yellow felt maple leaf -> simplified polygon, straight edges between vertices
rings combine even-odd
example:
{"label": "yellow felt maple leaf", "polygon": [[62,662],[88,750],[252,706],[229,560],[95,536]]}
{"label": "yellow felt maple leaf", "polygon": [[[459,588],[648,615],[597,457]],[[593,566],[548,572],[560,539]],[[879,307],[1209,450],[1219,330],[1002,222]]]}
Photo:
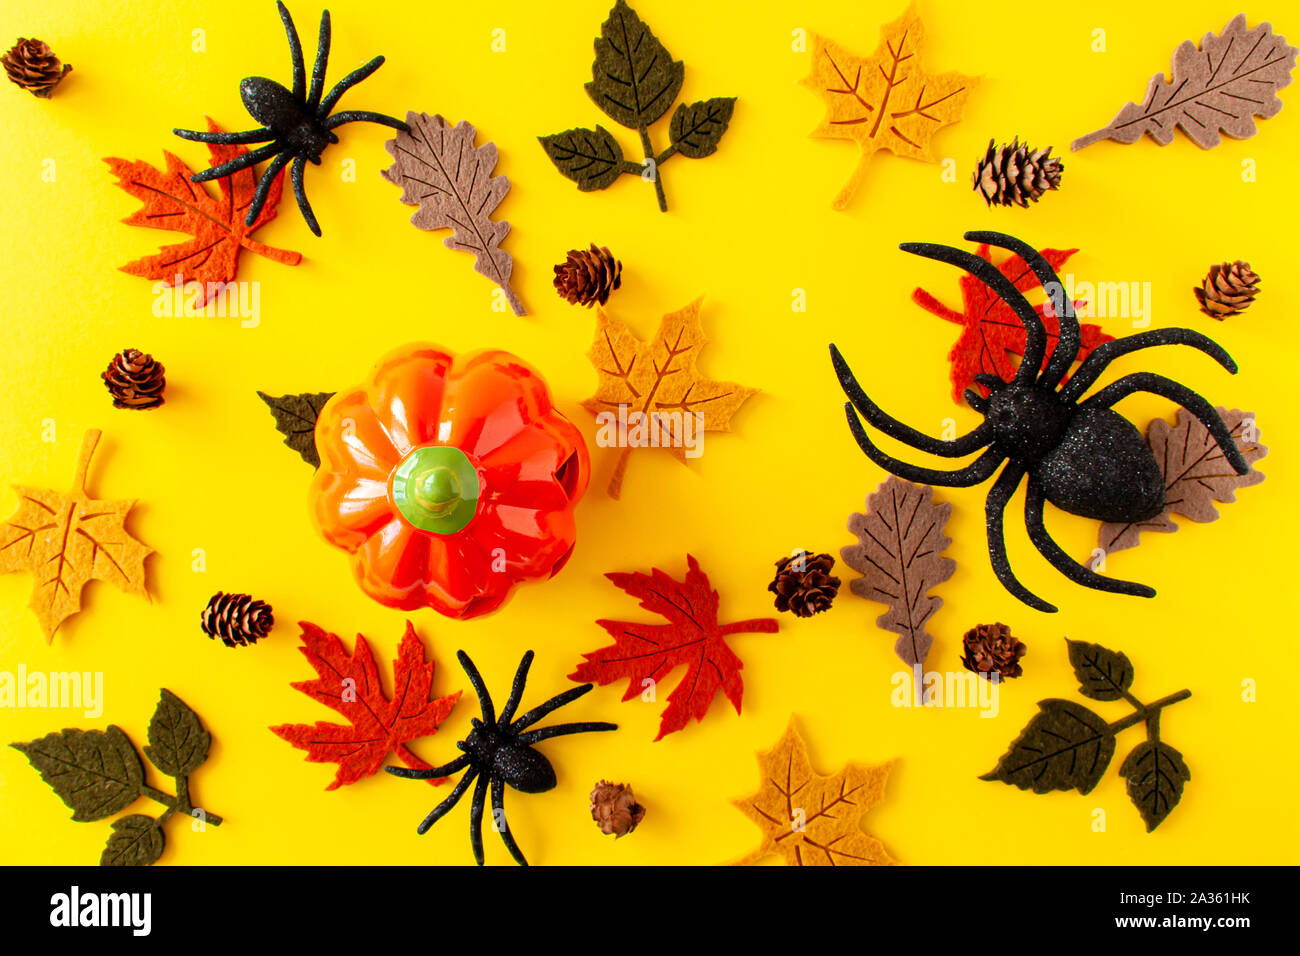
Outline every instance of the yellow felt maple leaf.
{"label": "yellow felt maple leaf", "polygon": [[125,520],[135,502],[131,500],[115,501],[92,499],[84,492],[88,467],[101,433],[92,428],[83,439],[72,489],[67,496],[52,491],[15,486],[20,501],[17,509],[0,530],[0,573],[30,570],[34,580],[30,603],[49,642],[63,621],[81,609],[81,590],[92,579],[107,581],[127,593],[149,598],[145,583],[144,558],[153,551],[125,531]]}
{"label": "yellow felt maple leaf", "polygon": [[643,343],[626,324],[598,310],[596,333],[588,357],[598,374],[597,392],[582,405],[598,417],[601,429],[597,442],[604,446],[615,445],[621,449],[607,492],[618,499],[630,454],[638,447],[666,447],[683,462],[701,452],[703,431],[728,431],[731,418],[741,405],[758,390],[733,383],[713,381],[700,374],[697,359],[707,343],[699,317],[702,297],[680,310],[664,315],[654,339]]}
{"label": "yellow felt maple leaf", "polygon": [[812,137],[854,140],[862,151],[851,178],[832,203],[835,209],[845,209],[865,175],[868,163],[878,149],[906,157],[935,163],[931,141],[938,128],[957,122],[976,78],[956,73],[931,74],[922,69],[920,57],[925,29],[913,3],[896,21],[882,28],[881,44],[871,58],[861,58],[815,33],[810,74],[799,82],[817,92],[827,104],[827,111]]}
{"label": "yellow felt maple leaf", "polygon": [[849,762],[838,774],[819,776],[812,768],[806,745],[793,718],[782,737],[771,751],[758,754],[763,780],[757,795],[733,802],[738,808],[764,831],[761,847],[737,863],[749,865],[775,853],[784,857],[788,866],[895,865],[880,841],[862,830],[862,819],[882,798],[892,763],[871,767]]}

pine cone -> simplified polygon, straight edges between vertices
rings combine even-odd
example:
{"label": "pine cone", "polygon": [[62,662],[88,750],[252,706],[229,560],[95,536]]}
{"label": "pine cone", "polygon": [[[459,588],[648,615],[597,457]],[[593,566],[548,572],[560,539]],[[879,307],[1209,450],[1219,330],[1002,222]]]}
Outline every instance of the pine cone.
{"label": "pine cone", "polygon": [[244,646],[255,643],[268,634],[274,624],[273,612],[271,606],[246,594],[226,594],[218,591],[210,600],[201,615],[201,629],[211,638],[220,638],[227,647]]}
{"label": "pine cone", "polygon": [[[784,557],[777,561],[775,578],[769,585],[768,590],[776,595],[775,606],[779,611],[791,611],[798,617],[808,617],[830,608],[841,583],[839,578],[830,575],[835,559],[827,553],[813,555],[805,551],[799,555]],[[803,570],[799,570],[800,558]]]}
{"label": "pine cone", "polygon": [[613,257],[607,247],[598,247],[593,243],[588,251],[570,250],[564,263],[554,266],[554,286],[559,294],[571,304],[578,304],[589,307],[594,303],[605,304],[611,293],[621,286],[621,263]]}
{"label": "pine cone", "polygon": [[101,376],[113,398],[114,407],[144,410],[164,404],[165,367],[138,349],[128,348],[116,355]]}
{"label": "pine cone", "polygon": [[1238,260],[1230,264],[1226,263],[1212,266],[1202,285],[1193,290],[1200,304],[1202,313],[1219,320],[1241,313],[1252,303],[1258,292],[1257,286],[1261,278],[1252,271],[1248,263]]}
{"label": "pine cone", "polygon": [[998,204],[1008,206],[1014,203],[1027,208],[1029,201],[1037,202],[1048,189],[1058,190],[1063,165],[1059,159],[1050,156],[1051,149],[1031,151],[1030,146],[1019,144],[1018,137],[1009,145],[995,146],[995,141],[991,139],[984,159],[978,164],[973,177],[973,187],[980,192],[989,207]]}
{"label": "pine cone", "polygon": [[613,835],[617,838],[632,832],[645,816],[646,809],[637,803],[631,787],[602,780],[594,788],[590,797],[592,819],[597,822],[602,833]]}
{"label": "pine cone", "polygon": [[19,38],[16,44],[1,58],[8,78],[17,85],[39,97],[48,98],[72,67],[62,63],[45,42],[37,39]]}
{"label": "pine cone", "polygon": [[963,636],[964,651],[962,664],[968,669],[987,678],[995,674],[1001,679],[1014,678],[1023,675],[1019,661],[1027,651],[1026,645],[1011,635],[1009,627],[1000,623],[989,625],[978,625]]}

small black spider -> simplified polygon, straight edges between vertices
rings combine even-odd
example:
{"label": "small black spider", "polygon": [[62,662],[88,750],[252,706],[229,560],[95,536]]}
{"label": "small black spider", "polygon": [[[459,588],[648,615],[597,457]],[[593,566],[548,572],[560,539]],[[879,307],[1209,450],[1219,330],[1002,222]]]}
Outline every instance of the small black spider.
{"label": "small black spider", "polygon": [[304,98],[306,81],[303,52],[297,31],[283,2],[276,3],[288,37],[293,66],[293,92],[271,79],[253,76],[241,80],[240,92],[245,108],[263,128],[240,132],[212,132],[178,129],[172,131],[184,139],[217,144],[240,145],[272,141],[235,159],[193,175],[194,183],[218,179],[271,158],[258,184],[244,223],[251,226],[261,211],[273,181],[291,160],[291,180],[300,211],[312,232],[319,237],[322,233],[304,191],[303,178],[306,161],[320,166],[323,149],[339,140],[333,130],[344,124],[359,121],[371,122],[405,131],[410,129],[402,120],[371,111],[348,111],[329,115],[345,91],[370,76],[385,62],[379,55],[341,80],[322,98],[331,38],[329,10],[322,12],[317,51],[309,91]]}
{"label": "small black spider", "polygon": [[457,804],[477,776],[470,817],[471,847],[478,865],[484,865],[482,825],[486,794],[490,782],[494,824],[511,854],[520,865],[528,865],[507,824],[503,802],[505,784],[522,793],[541,793],[553,789],[558,781],[551,763],[531,745],[552,737],[586,732],[616,730],[618,725],[599,721],[555,725],[523,733],[525,729],[555,710],[593,690],[591,683],[568,689],[511,722],[519,704],[534,654],[531,650],[524,655],[515,676],[509,698],[499,718],[495,717],[492,699],[476,667],[463,650],[457,656],[471,682],[480,703],[483,719],[473,718],[471,733],[456,746],[464,753],[448,764],[427,770],[390,766],[384,768],[393,775],[416,779],[442,778],[468,767],[450,795],[437,806],[416,829],[421,835]]}
{"label": "small black spider", "polygon": [[[1045,499],[1070,513],[1109,522],[1139,522],[1153,518],[1164,510],[1166,485],[1161,469],[1137,428],[1110,407],[1134,392],[1156,393],[1185,407],[1205,425],[1239,475],[1250,470],[1220,416],[1204,398],[1177,382],[1147,371],[1126,375],[1081,402],[1080,397],[1116,357],[1154,346],[1179,343],[1204,351],[1234,375],[1238,367],[1224,349],[1203,334],[1182,328],[1146,331],[1104,343],[1093,350],[1072,377],[1066,377],[1080,348],[1080,329],[1071,303],[1051,265],[1029,244],[997,232],[967,232],[964,239],[1004,248],[1020,256],[1036,274],[1060,323],[1060,338],[1043,366],[1047,336],[1041,317],[1007,278],[987,260],[956,248],[922,243],[901,244],[904,251],[959,266],[980,279],[1017,313],[1027,332],[1024,356],[1011,383],[986,373],[975,378],[991,392],[987,399],[968,389],[965,400],[986,419],[972,431],[951,441],[929,437],[886,414],[868,398],[834,344],[829,348],[838,379],[850,402],[845,405],[849,426],[863,452],[884,469],[907,480],[948,487],[972,487],[989,478],[1003,461],[1007,462],[985,501],[987,537],[992,567],[1005,589],[1033,608],[1051,613],[1058,609],[1029,592],[1012,574],[1003,538],[1003,511],[1024,476],[1029,475],[1024,519],[1034,546],[1057,570],[1077,583],[1099,590],[1153,598],[1155,590],[1137,583],[1107,578],[1070,558],[1048,534],[1043,519]],[[918,467],[889,456],[872,443],[853,408],[872,425],[910,447],[951,459],[987,449],[966,467],[951,472]]]}

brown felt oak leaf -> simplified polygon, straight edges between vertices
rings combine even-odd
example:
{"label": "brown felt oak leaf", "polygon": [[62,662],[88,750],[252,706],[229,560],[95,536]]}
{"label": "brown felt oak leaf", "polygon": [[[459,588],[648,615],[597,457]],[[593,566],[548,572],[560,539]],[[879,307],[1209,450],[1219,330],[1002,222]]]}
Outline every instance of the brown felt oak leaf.
{"label": "brown felt oak leaf", "polygon": [[[121,267],[122,271],[145,278],[174,282],[179,275],[182,283],[201,283],[196,304],[202,306],[219,293],[221,286],[236,279],[238,252],[243,248],[286,265],[298,265],[301,253],[270,247],[251,238],[251,234],[276,217],[282,186],[282,175],[271,183],[263,209],[250,227],[243,222],[259,182],[252,166],[217,180],[220,195],[214,198],[203,183],[191,182],[193,171],[175,155],[165,151],[167,170],[161,171],[147,162],[105,158],[122,189],[143,202],[143,207],[122,221],[128,224],[190,233],[191,240],[163,247],[158,254],[137,259]],[[246,147],[235,145],[208,144],[214,167],[246,154]],[[218,132],[221,128],[208,117],[208,130]]]}
{"label": "brown felt oak leaf", "polygon": [[629,701],[664,679],[679,666],[686,666],[686,673],[669,695],[656,740],[686,727],[690,719],[703,720],[719,688],[740,714],[743,695],[742,662],[725,641],[728,635],[743,633],[775,633],[779,626],[775,618],[753,619],[727,624],[718,623],[719,596],[693,556],[687,555],[688,573],[681,583],[657,568],[650,573],[610,573],[605,576],[622,590],[639,599],[641,608],[665,618],[668,623],[656,624],[610,620],[596,621],[615,639],[615,643],[584,655],[585,660],[569,679],[606,685],[626,678],[629,683],[622,699]]}
{"label": "brown felt oak leaf", "polygon": [[863,180],[872,156],[881,149],[899,156],[935,163],[931,141],[938,129],[957,122],[976,78],[954,72],[935,74],[924,71],[920,58],[924,37],[922,22],[913,3],[896,21],[883,27],[880,46],[871,58],[858,57],[832,41],[814,34],[810,74],[800,82],[820,95],[826,105],[827,113],[811,135],[816,138],[852,140],[858,144],[861,156],[851,178],[832,203],[835,209],[845,209]]}
{"label": "brown felt oak leaf", "polygon": [[53,491],[14,486],[20,501],[17,509],[0,530],[0,572],[31,571],[34,585],[29,606],[37,615],[48,642],[65,619],[81,610],[81,591],[91,579],[107,581],[126,593],[149,599],[143,561],[153,550],[130,535],[124,526],[135,500],[98,500],[88,496],[85,489],[89,464],[101,434],[100,430],[87,430],[81,447],[72,488],[67,496]]}
{"label": "brown felt oak leaf", "polygon": [[737,863],[744,865],[755,863],[770,855],[781,855],[790,866],[894,865],[882,842],[862,829],[863,817],[882,800],[892,763],[872,767],[850,762],[836,774],[823,776],[814,772],[806,746],[793,718],[773,750],[758,755],[763,781],[756,795],[734,802],[737,807],[762,830],[763,840],[759,848]]}
{"label": "brown felt oak leaf", "polygon": [[353,653],[349,654],[338,637],[309,622],[301,622],[303,646],[299,649],[318,673],[317,679],[290,684],[294,688],[343,715],[349,723],[284,724],[269,729],[307,754],[306,761],[338,763],[336,775],[326,789],[332,790],[378,772],[390,752],[411,768],[428,769],[432,766],[411,752],[405,744],[434,733],[459,699],[460,692],[441,698],[432,697],[433,660],[427,660],[424,644],[409,621],[393,666],[393,688],[391,696],[385,695],[373,655],[364,636],[358,635]]}
{"label": "brown felt oak leaf", "polygon": [[587,356],[598,373],[598,391],[582,405],[599,419],[602,431],[616,432],[608,442],[621,448],[608,488],[610,496],[618,499],[631,452],[638,447],[667,447],[678,460],[685,462],[692,435],[697,444],[703,431],[728,431],[731,417],[757,389],[704,377],[696,365],[707,342],[700,320],[701,297],[682,309],[665,315],[653,340],[643,343],[628,325],[598,309],[596,335]]}

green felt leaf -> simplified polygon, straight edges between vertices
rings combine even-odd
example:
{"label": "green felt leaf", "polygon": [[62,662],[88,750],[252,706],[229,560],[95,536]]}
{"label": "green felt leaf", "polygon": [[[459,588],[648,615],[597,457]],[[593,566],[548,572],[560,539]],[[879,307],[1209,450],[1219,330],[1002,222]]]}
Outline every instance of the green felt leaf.
{"label": "green felt leaf", "polygon": [[718,97],[689,104],[680,104],[675,111],[670,122],[670,139],[680,153],[690,158],[704,158],[715,152],[722,137],[728,127],[736,101],[736,97]]}
{"label": "green felt leaf", "polygon": [[1139,810],[1149,832],[1155,829],[1169,814],[1181,799],[1184,783],[1192,777],[1178,750],[1161,741],[1153,743],[1149,740],[1143,742],[1128,755],[1119,772],[1125,778],[1130,798]]}
{"label": "green felt leaf", "polygon": [[152,764],[165,774],[175,777],[191,774],[206,760],[211,743],[211,736],[204,728],[197,714],[170,690],[162,689],[159,701],[147,730],[149,745],[144,748],[145,755]]}
{"label": "green felt leaf", "polygon": [[1088,709],[1069,700],[1048,699],[1039,702],[1039,711],[999,760],[995,768],[980,779],[997,780],[1039,793],[1073,789],[1085,794],[1092,790],[1100,780],[1114,753],[1115,741],[1106,721]]}
{"label": "green felt leaf", "polygon": [[1108,701],[1119,700],[1132,684],[1134,674],[1133,666],[1125,654],[1107,649],[1097,644],[1067,640],[1069,659],[1080,685],[1079,692],[1095,700]]}
{"label": "green felt leaf", "polygon": [[314,467],[319,467],[320,461],[314,440],[315,425],[321,409],[334,393],[328,392],[289,394],[274,397],[258,390],[258,395],[269,407],[275,419],[277,429],[285,435],[284,444],[300,454],[302,458]]}
{"label": "green felt leaf", "polygon": [[143,785],[143,766],[133,744],[118,726],[110,726],[107,731],[67,729],[27,743],[13,743],[13,747],[24,753],[31,764],[74,813],[72,819],[79,822],[99,820],[125,809],[140,796]]}
{"label": "green felt leaf", "polygon": [[601,28],[601,36],[595,40],[596,57],[592,66],[592,81],[584,86],[592,100],[615,121],[630,129],[644,129],[664,115],[676,99],[683,83],[684,67],[682,61],[673,61],[668,51],[636,13],[622,0],[618,0]]}
{"label": "green felt leaf", "polygon": [[101,855],[100,866],[151,866],[161,857],[165,844],[163,831],[157,820],[146,815],[133,814],[114,821],[112,825],[113,830]]}
{"label": "green felt leaf", "polygon": [[609,132],[598,125],[595,130],[583,128],[574,128],[554,135],[538,137],[548,156],[563,175],[577,183],[581,191],[592,191],[606,188],[616,180],[622,172],[623,158],[621,147]]}

